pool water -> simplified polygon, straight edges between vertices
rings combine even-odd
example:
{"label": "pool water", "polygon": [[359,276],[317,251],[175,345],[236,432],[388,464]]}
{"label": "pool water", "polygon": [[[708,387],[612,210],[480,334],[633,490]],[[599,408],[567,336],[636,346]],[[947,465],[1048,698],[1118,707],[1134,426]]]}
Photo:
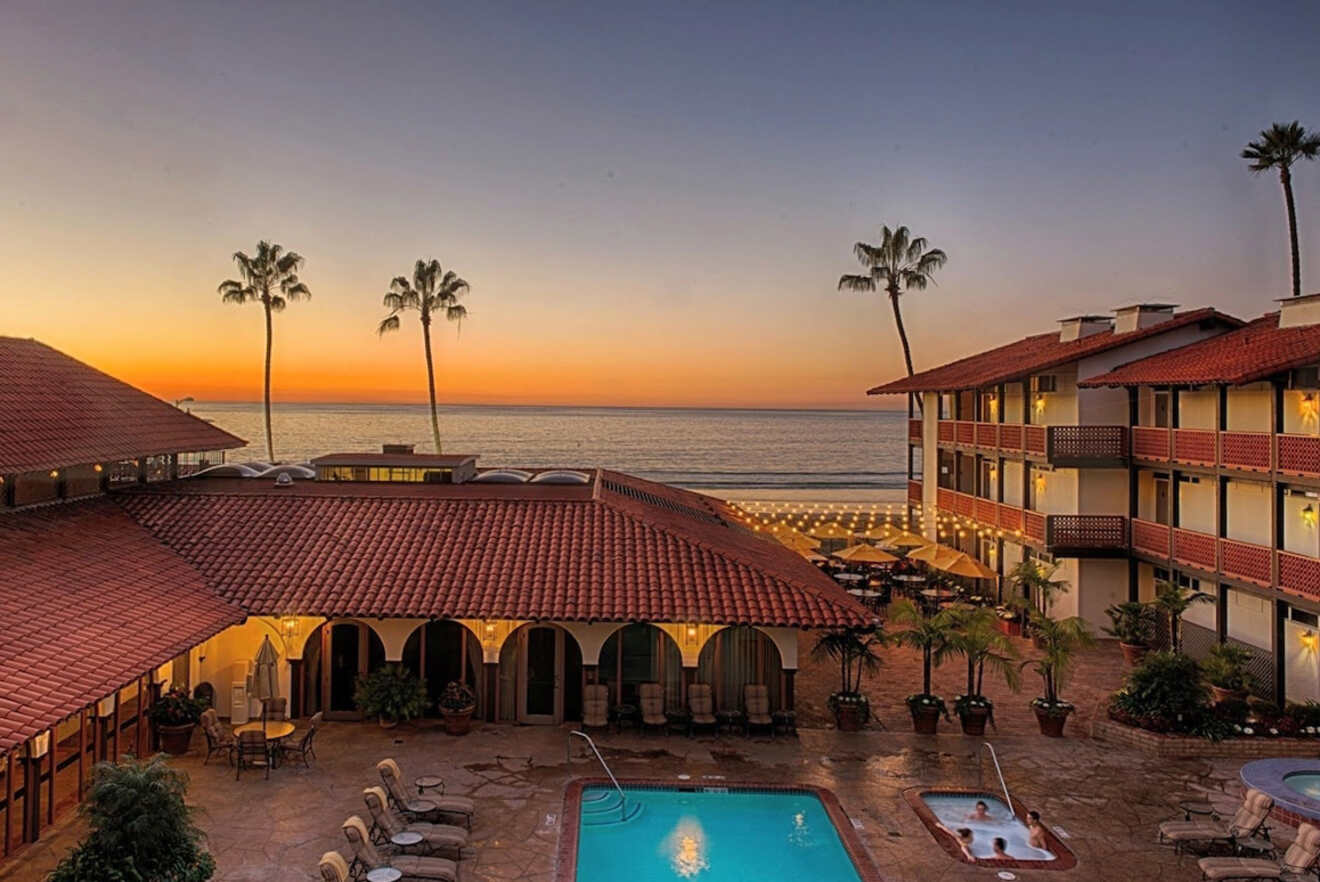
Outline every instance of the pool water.
{"label": "pool water", "polygon": [[[1053,852],[1028,846],[1028,832],[1024,823],[1011,813],[1004,801],[993,797],[964,794],[922,793],[921,798],[942,824],[954,831],[964,827],[971,829],[973,833],[971,852],[975,858],[993,858],[993,839],[1000,836],[1006,840],[1006,853],[1012,859],[1049,861],[1056,858]],[[992,821],[976,821],[967,819],[974,811],[977,800],[985,802]]]}
{"label": "pool water", "polygon": [[619,821],[618,794],[611,788],[587,787],[583,792],[578,837],[576,882],[673,882],[680,879],[707,882],[771,882],[783,879],[859,882],[860,877],[820,799],[813,793],[727,790],[686,792],[625,787],[629,820]]}
{"label": "pool water", "polygon": [[1320,771],[1307,771],[1288,774],[1284,776],[1283,781],[1288,788],[1301,795],[1314,799],[1320,800]]}

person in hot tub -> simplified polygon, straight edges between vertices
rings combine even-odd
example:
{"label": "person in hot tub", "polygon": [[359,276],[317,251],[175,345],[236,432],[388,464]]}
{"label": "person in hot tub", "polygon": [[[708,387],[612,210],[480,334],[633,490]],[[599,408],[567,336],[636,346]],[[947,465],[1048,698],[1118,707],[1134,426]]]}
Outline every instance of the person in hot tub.
{"label": "person in hot tub", "polygon": [[1031,847],[1043,850],[1047,850],[1047,843],[1045,833],[1045,829],[1041,822],[1039,812],[1033,810],[1028,812],[1027,828],[1028,830],[1028,843]]}
{"label": "person in hot tub", "polygon": [[1007,841],[1002,837],[994,837],[992,844],[992,857],[998,859],[1006,859],[1011,857],[1006,851]]}
{"label": "person in hot tub", "polygon": [[974,811],[970,813],[966,816],[965,820],[970,821],[985,822],[994,820],[993,816],[988,813],[988,806],[986,802],[978,800],[975,804]]}
{"label": "person in hot tub", "polygon": [[973,832],[970,828],[962,827],[954,830],[940,823],[938,827],[955,838],[964,855],[968,861],[973,862],[977,860],[975,856],[972,852],[973,836]]}

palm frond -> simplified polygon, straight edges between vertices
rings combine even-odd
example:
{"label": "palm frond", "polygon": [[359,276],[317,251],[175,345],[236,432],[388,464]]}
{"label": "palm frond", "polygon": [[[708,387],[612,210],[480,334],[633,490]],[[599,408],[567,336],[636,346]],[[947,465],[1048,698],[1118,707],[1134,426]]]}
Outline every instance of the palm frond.
{"label": "palm frond", "polygon": [[377,329],[378,336],[382,336],[386,333],[399,330],[400,326],[400,318],[396,315],[390,315],[379,322]]}
{"label": "palm frond", "polygon": [[876,286],[873,280],[870,276],[862,275],[844,275],[839,278],[837,286],[837,290],[861,291],[874,291]]}

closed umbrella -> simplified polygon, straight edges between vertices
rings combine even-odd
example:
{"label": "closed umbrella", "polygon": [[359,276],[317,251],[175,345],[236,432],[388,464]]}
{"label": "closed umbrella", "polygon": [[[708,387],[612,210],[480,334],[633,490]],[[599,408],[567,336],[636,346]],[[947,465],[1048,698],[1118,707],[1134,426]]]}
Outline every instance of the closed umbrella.
{"label": "closed umbrella", "polygon": [[[268,636],[265,636],[254,660],[253,695],[260,700],[278,697],[279,687],[277,666],[278,662],[278,655]],[[266,723],[266,714],[263,704],[262,725],[264,735]]]}
{"label": "closed umbrella", "polygon": [[859,544],[834,552],[833,556],[840,559],[857,563],[887,564],[897,561],[897,557],[870,545]]}

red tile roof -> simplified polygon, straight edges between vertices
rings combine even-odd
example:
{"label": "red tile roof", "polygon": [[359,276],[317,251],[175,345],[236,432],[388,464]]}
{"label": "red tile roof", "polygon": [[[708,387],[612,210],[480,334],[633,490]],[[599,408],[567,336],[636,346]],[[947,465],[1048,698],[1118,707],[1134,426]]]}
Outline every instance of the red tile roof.
{"label": "red tile roof", "polygon": [[114,502],[104,498],[0,515],[0,620],[4,623],[0,646],[0,753],[107,695],[223,629],[245,619],[242,611],[215,596],[195,570],[146,532]]}
{"label": "red tile roof", "polygon": [[1320,325],[1278,328],[1278,313],[1269,313],[1235,331],[1122,365],[1114,370],[1078,383],[1082,386],[1100,386],[1238,384],[1253,382],[1297,367],[1320,362]]}
{"label": "red tile roof", "polygon": [[1169,320],[1123,334],[1105,331],[1062,343],[1057,331],[1032,336],[867,390],[870,395],[936,391],[950,391],[982,388],[1021,378],[1143,339],[1202,322],[1222,325],[1226,328],[1235,328],[1243,324],[1240,320],[1211,308],[1202,308],[1177,314]]}
{"label": "red tile roof", "polygon": [[220,596],[254,614],[301,613],[311,615],[680,622],[815,627],[868,623],[874,616],[802,557],[733,523],[731,509],[715,500],[616,473],[600,472],[590,486],[551,486],[536,494],[519,485],[358,485],[301,483],[281,490],[245,479],[218,479],[142,488],[116,495],[124,510],[190,563]]}
{"label": "red tile roof", "polygon": [[37,471],[176,452],[228,449],[244,446],[245,442],[144,392],[34,340],[0,336],[0,474]]}

